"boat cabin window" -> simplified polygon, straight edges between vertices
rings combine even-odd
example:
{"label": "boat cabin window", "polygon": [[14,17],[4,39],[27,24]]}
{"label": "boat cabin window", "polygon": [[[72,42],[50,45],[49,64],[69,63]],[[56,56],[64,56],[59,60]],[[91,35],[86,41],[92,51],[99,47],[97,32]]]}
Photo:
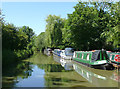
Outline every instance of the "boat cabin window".
{"label": "boat cabin window", "polygon": [[74,52],[75,51],[71,48],[66,48],[65,50],[65,54],[68,55],[72,55]]}
{"label": "boat cabin window", "polygon": [[112,53],[110,56],[110,60],[112,60]]}
{"label": "boat cabin window", "polygon": [[89,54],[87,54],[87,60],[89,60]]}
{"label": "boat cabin window", "polygon": [[66,53],[64,54],[68,55],[73,54],[73,51],[69,50],[64,52]]}
{"label": "boat cabin window", "polygon": [[82,52],[82,60],[84,55]]}
{"label": "boat cabin window", "polygon": [[80,54],[79,52],[77,55],[77,58],[81,58],[82,56],[81,52]]}
{"label": "boat cabin window", "polygon": [[77,57],[77,53],[75,53],[75,57]]}

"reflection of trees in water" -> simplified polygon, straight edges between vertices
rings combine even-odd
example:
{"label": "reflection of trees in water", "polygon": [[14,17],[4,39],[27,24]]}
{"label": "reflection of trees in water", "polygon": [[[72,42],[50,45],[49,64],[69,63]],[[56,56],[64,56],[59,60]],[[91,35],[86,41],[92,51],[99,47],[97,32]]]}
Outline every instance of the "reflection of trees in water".
{"label": "reflection of trees in water", "polygon": [[3,84],[2,82],[3,86],[4,87],[8,87],[6,86],[10,87],[9,86],[11,87],[15,85],[15,83],[19,82],[18,81],[17,78],[23,78],[21,79],[28,78],[28,76],[31,76],[33,70],[32,69],[31,63],[29,62],[22,62],[18,64],[17,63],[13,64],[11,64],[8,66],[4,67],[2,72],[3,80],[2,78],[3,82],[2,80]]}
{"label": "reflection of trees in water", "polygon": [[45,72],[62,72],[67,71],[59,64],[40,64],[42,65],[38,65],[38,67],[45,70]]}
{"label": "reflection of trees in water", "polygon": [[[86,81],[82,81],[70,78],[66,78],[65,76],[63,77],[56,77],[53,75],[54,76],[49,76],[49,74],[46,74],[45,77],[46,82],[45,80],[45,86],[48,87],[63,87],[72,86],[72,84],[78,84],[83,83]],[[67,76],[69,76],[68,74]],[[64,74],[63,73],[63,75],[64,75]]]}
{"label": "reflection of trees in water", "polygon": [[41,69],[44,69],[46,73],[47,72],[49,72],[44,75],[45,81],[45,86],[48,87],[52,87],[56,86],[61,87],[59,86],[64,86],[64,83],[76,82],[76,80],[64,78],[57,78],[51,75],[49,75],[50,71],[51,73],[54,72],[59,73],[63,72],[63,73],[71,71],[69,70],[65,70],[64,67],[61,66],[61,64],[41,64],[37,66]]}

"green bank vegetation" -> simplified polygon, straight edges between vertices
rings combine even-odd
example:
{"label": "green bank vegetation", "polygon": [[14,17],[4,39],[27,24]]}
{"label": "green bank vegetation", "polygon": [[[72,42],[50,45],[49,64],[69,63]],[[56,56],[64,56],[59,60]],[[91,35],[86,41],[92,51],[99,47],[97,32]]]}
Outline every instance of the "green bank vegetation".
{"label": "green bank vegetation", "polygon": [[2,60],[3,66],[5,66],[9,64],[13,64],[11,63],[15,64],[13,63],[19,61],[22,59],[24,59],[28,57],[33,54],[34,50],[34,45],[35,33],[33,31],[33,29],[32,29],[27,26],[19,27],[15,27],[14,24],[10,24],[5,22],[3,16],[2,18],[2,14],[1,16],[0,20],[1,18],[2,34]]}

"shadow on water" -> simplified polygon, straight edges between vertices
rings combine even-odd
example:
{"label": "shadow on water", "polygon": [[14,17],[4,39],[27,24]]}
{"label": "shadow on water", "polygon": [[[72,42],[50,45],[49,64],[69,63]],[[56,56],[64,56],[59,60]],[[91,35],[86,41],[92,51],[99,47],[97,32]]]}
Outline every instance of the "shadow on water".
{"label": "shadow on water", "polygon": [[45,72],[69,72],[69,70],[65,70],[64,67],[61,66],[61,64],[42,64],[40,65],[39,63],[38,67],[45,70]]}
{"label": "shadow on water", "polygon": [[80,82],[78,83],[83,82],[87,82],[85,81],[80,81],[73,79],[61,78],[55,78],[51,77],[51,81],[64,82],[70,83],[71,82]]}
{"label": "shadow on water", "polygon": [[32,65],[31,67],[32,63],[28,62],[18,62],[20,63],[11,64],[5,67],[3,67],[2,72],[2,86],[5,87],[13,87],[16,83],[20,82],[17,80],[17,77],[19,77],[23,79],[28,78],[30,75],[31,77],[31,75],[33,71],[32,70]]}
{"label": "shadow on water", "polygon": [[[47,77],[45,77],[46,82],[45,83],[46,86],[51,87],[55,86],[56,87],[57,86],[58,87],[58,86],[61,86],[62,87],[62,86],[66,86],[66,85],[68,86],[69,85],[70,86],[70,84],[72,85],[73,84],[75,83],[75,84],[80,84],[80,83],[83,83],[87,81],[79,81],[80,80],[70,79],[70,78],[64,78],[64,77],[61,77],[61,78],[49,77],[47,76]],[[69,84],[67,85],[67,84]]]}

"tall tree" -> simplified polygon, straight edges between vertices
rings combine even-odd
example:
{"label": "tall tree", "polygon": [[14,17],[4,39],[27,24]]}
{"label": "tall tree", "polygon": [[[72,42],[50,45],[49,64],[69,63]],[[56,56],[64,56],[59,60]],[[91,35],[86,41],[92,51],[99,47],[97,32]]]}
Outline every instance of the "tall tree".
{"label": "tall tree", "polygon": [[18,30],[21,32],[24,32],[28,37],[28,42],[30,42],[32,37],[33,37],[35,33],[33,31],[33,29],[32,29],[27,26],[24,26]]}
{"label": "tall tree", "polygon": [[109,45],[113,46],[115,48],[119,48],[120,46],[120,8],[119,10],[120,6],[120,2],[113,2],[115,3],[111,2],[113,3],[107,3],[109,10],[108,8],[108,12],[110,16],[109,18],[109,22],[107,24],[107,29],[101,34],[101,38],[102,37],[106,38],[106,44]]}
{"label": "tall tree", "polygon": [[108,26],[107,22],[108,24],[110,16],[109,14],[106,10],[106,5],[108,4],[104,3],[97,3],[91,2],[93,3],[85,2],[80,2],[74,7],[75,9],[75,10],[72,14],[68,14],[68,18],[67,23],[68,25],[66,31],[69,32],[68,37],[70,40],[71,45],[72,45],[76,48],[80,50],[85,50],[100,49],[104,47],[105,43],[105,39],[103,38],[101,38],[101,34],[107,29],[107,24]]}
{"label": "tall tree", "polygon": [[54,16],[50,15],[49,15],[46,20],[47,23],[46,28],[45,34],[46,36],[46,43],[49,43],[47,45],[51,47],[56,47],[62,44],[62,30],[61,30],[64,26],[64,19],[63,19],[58,16],[52,15]]}
{"label": "tall tree", "polygon": [[35,46],[40,50],[42,50],[42,48],[46,47],[45,38],[45,32],[43,32],[39,34],[35,40]]}

